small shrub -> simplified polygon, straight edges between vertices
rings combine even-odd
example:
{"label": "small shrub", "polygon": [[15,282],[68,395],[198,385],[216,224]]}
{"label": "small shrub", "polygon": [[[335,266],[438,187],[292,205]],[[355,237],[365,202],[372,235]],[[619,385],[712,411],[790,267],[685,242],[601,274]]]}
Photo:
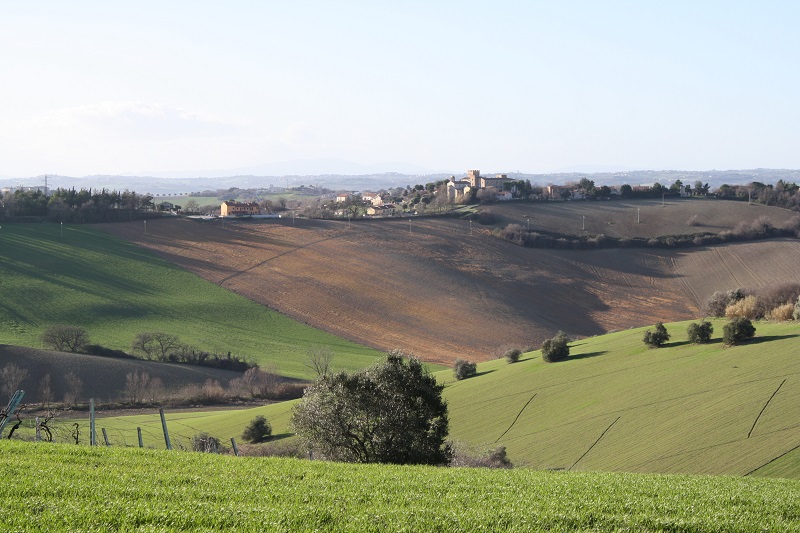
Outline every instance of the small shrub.
{"label": "small shrub", "polygon": [[687,329],[687,333],[689,342],[697,344],[704,344],[710,342],[713,331],[713,325],[707,321],[701,321],[699,324],[695,323],[690,324]]}
{"label": "small shrub", "polygon": [[476,363],[464,360],[459,358],[454,361],[453,367],[454,375],[457,380],[462,380],[474,376],[477,372]]}
{"label": "small shrub", "polygon": [[662,322],[658,322],[655,326],[655,331],[647,330],[644,335],[643,341],[649,348],[660,348],[670,339],[670,335]]}
{"label": "small shrub", "polygon": [[798,297],[797,301],[794,306],[793,315],[792,315],[795,320],[800,320],[800,297]]}
{"label": "small shrub", "polygon": [[272,433],[272,429],[268,421],[264,416],[259,415],[252,420],[246,427],[242,435],[243,440],[253,444],[265,442],[270,439]]}
{"label": "small shrub", "polygon": [[691,227],[695,227],[699,225],[699,218],[697,214],[690,216],[687,221],[687,225]]}
{"label": "small shrub", "polygon": [[567,336],[563,331],[559,331],[554,338],[544,341],[541,348],[543,360],[546,362],[555,362],[564,360],[569,357],[569,353],[568,340]]}
{"label": "small shrub", "polygon": [[522,352],[518,349],[512,349],[505,352],[504,356],[509,363],[514,363],[519,361]]}
{"label": "small shrub", "polygon": [[755,333],[756,329],[748,318],[744,317],[737,317],[732,319],[729,323],[724,326],[723,331],[723,342],[727,345],[734,345],[744,341],[753,337]]}
{"label": "small shrub", "polygon": [[196,435],[192,438],[192,450],[197,452],[212,453],[219,453],[223,450],[219,439],[204,432]]}

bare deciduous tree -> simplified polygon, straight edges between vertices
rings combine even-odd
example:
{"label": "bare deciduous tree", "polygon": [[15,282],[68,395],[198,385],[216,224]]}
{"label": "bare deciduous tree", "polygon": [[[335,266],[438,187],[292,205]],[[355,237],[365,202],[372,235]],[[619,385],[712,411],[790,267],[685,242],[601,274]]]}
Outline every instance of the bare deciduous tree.
{"label": "bare deciduous tree", "polygon": [[58,324],[49,327],[42,335],[42,342],[47,346],[59,351],[79,352],[89,341],[88,335],[85,329],[80,327]]}
{"label": "bare deciduous tree", "polygon": [[51,377],[49,373],[47,373],[40,379],[39,384],[39,393],[41,402],[45,408],[52,402],[56,399],[52,388],[51,381]]}
{"label": "bare deciduous tree", "polygon": [[17,367],[14,363],[9,363],[0,370],[0,388],[2,388],[2,392],[10,398],[18,389],[23,380],[27,378],[28,374],[28,370]]}
{"label": "bare deciduous tree", "polygon": [[134,404],[142,402],[150,383],[150,375],[146,372],[139,373],[139,371],[135,371],[131,373],[127,373],[126,378],[125,392],[130,402]]}
{"label": "bare deciduous tree", "polygon": [[133,351],[144,353],[148,359],[157,358],[164,361],[168,360],[171,352],[181,347],[179,338],[175,335],[163,332],[144,332],[136,335],[132,344]]}
{"label": "bare deciduous tree", "polygon": [[328,375],[330,372],[330,365],[334,355],[332,351],[329,347],[319,346],[310,346],[307,351],[307,359],[306,366],[312,369],[320,377]]}
{"label": "bare deciduous tree", "polygon": [[71,405],[76,404],[83,390],[83,382],[79,376],[72,372],[68,372],[64,377],[66,383],[67,391],[64,397],[64,403]]}

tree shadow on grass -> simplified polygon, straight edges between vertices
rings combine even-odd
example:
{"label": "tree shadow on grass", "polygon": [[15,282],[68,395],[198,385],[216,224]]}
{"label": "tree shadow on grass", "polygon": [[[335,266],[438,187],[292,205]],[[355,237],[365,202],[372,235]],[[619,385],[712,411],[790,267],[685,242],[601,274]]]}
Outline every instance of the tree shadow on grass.
{"label": "tree shadow on grass", "polygon": [[296,434],[292,433],[282,433],[280,434],[274,434],[265,442],[273,442],[281,440],[290,437],[292,437]]}
{"label": "tree shadow on grass", "polygon": [[607,349],[606,350],[598,351],[579,354],[571,355],[566,359],[567,361],[571,360],[575,360],[592,357],[603,355],[608,353]]}
{"label": "tree shadow on grass", "polygon": [[760,344],[766,342],[781,340],[785,339],[794,338],[800,337],[800,334],[790,334],[786,335],[774,335],[770,336],[754,337],[739,344],[744,345],[749,345]]}
{"label": "tree shadow on grass", "polygon": [[484,371],[475,373],[473,377],[477,377],[485,375],[491,373],[495,372],[497,370],[488,370]]}

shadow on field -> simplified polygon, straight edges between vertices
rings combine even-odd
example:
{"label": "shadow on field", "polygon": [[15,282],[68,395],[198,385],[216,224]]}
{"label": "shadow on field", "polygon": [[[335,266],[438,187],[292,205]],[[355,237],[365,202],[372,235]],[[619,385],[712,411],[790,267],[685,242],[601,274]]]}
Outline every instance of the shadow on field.
{"label": "shadow on field", "polygon": [[591,352],[580,354],[570,355],[567,360],[575,360],[603,355],[609,352],[606,350],[602,350],[600,351]]}
{"label": "shadow on field", "polygon": [[488,371],[478,372],[472,377],[477,377],[491,373],[495,372],[497,370],[486,370]]}
{"label": "shadow on field", "polygon": [[292,433],[282,433],[280,434],[274,434],[270,437],[268,442],[273,442],[288,438],[294,436],[294,434]]}
{"label": "shadow on field", "polygon": [[749,345],[756,344],[760,344],[766,342],[781,340],[785,339],[794,338],[800,337],[800,334],[790,334],[786,335],[776,335],[770,336],[756,337],[744,343]]}

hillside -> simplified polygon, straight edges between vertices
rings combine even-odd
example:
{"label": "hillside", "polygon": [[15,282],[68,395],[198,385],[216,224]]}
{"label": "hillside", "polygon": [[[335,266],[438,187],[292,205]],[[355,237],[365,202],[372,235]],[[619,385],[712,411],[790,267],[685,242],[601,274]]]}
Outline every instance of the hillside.
{"label": "hillside", "polygon": [[[177,335],[182,342],[196,349],[225,355],[229,352],[267,366],[272,365],[283,375],[299,378],[313,377],[314,373],[305,366],[308,347],[327,346],[335,353],[334,367],[354,369],[368,365],[379,355],[376,351],[310,327],[199,278],[141,248],[86,226],[63,226],[52,224],[3,224],[0,233],[0,343],[42,348],[41,335],[49,325],[64,323],[85,328],[92,343],[128,351],[137,333],[161,331]],[[156,221],[150,221],[154,228],[159,226]]]}
{"label": "hillside", "polygon": [[[488,361],[511,347],[537,346],[560,329],[577,336],[589,336],[663,320],[670,321],[699,317],[704,302],[715,290],[764,286],[786,281],[799,282],[800,240],[775,240],[676,250],[628,249],[581,251],[526,249],[491,236],[491,229],[463,219],[415,219],[367,221],[275,220],[265,224],[239,223],[200,223],[183,220],[152,221],[146,235],[140,224],[103,225],[102,229],[141,246],[214,283],[325,331],[380,350],[399,348],[413,352],[425,360],[449,364],[456,356]],[[740,221],[766,216],[776,224],[795,213],[740,203],[697,200],[673,203],[663,208],[643,202],[640,209],[656,211],[662,219],[653,222],[654,214],[647,214],[647,224],[629,224],[630,230],[677,232],[698,209],[703,209],[709,229],[731,229]],[[611,209],[603,216],[630,218],[631,205],[612,202],[566,202],[562,203],[494,205],[490,208],[498,218],[517,219],[524,225],[523,211],[531,215],[533,228],[542,220],[551,220],[552,227],[566,227],[558,209]],[[611,224],[621,232],[622,221]],[[677,220],[672,227],[664,221]]]}
{"label": "hillside", "polygon": [[[686,344],[686,322],[666,325],[673,338],[665,348],[647,350],[641,340],[645,327],[572,342],[570,360],[546,365],[537,351],[525,355],[519,363],[509,364],[503,359],[479,364],[477,377],[455,382],[450,370],[435,374],[446,386],[444,394],[450,413],[450,438],[463,445],[485,450],[503,444],[514,464],[542,469],[767,476],[800,479],[800,360],[796,355],[800,346],[800,335],[796,324],[757,323],[756,339],[747,344],[726,349],[720,342],[724,320],[714,321],[715,334],[711,345]],[[186,446],[202,430],[217,436],[224,442],[240,435],[245,425],[257,415],[267,416],[275,434],[285,437],[291,434],[289,424],[293,401],[250,409],[217,413],[167,413],[170,432]],[[138,426],[148,431],[146,446],[164,447],[157,413],[147,415],[100,418],[97,426],[107,428],[114,445],[134,445]]]}
{"label": "hillside", "polygon": [[4,474],[0,497],[4,503],[4,526],[12,531],[359,531],[710,531],[797,531],[800,514],[800,483],[791,480],[718,478],[695,476],[661,476],[605,473],[580,473],[342,464],[286,459],[241,458],[208,454],[36,444],[2,441],[0,445],[0,468]]}
{"label": "hillside", "polygon": [[177,390],[187,385],[201,385],[208,379],[219,381],[225,384],[232,379],[240,377],[242,373],[238,372],[187,365],[170,364],[132,359],[122,359],[70,353],[58,352],[0,344],[0,368],[12,364],[27,371],[27,378],[20,383],[20,388],[25,390],[24,402],[42,402],[39,383],[46,374],[50,374],[53,399],[60,401],[69,390],[63,377],[70,372],[76,375],[83,383],[80,401],[93,397],[98,402],[128,401],[124,396],[127,374],[137,372],[141,373],[145,372],[153,379],[158,378],[173,390]]}

